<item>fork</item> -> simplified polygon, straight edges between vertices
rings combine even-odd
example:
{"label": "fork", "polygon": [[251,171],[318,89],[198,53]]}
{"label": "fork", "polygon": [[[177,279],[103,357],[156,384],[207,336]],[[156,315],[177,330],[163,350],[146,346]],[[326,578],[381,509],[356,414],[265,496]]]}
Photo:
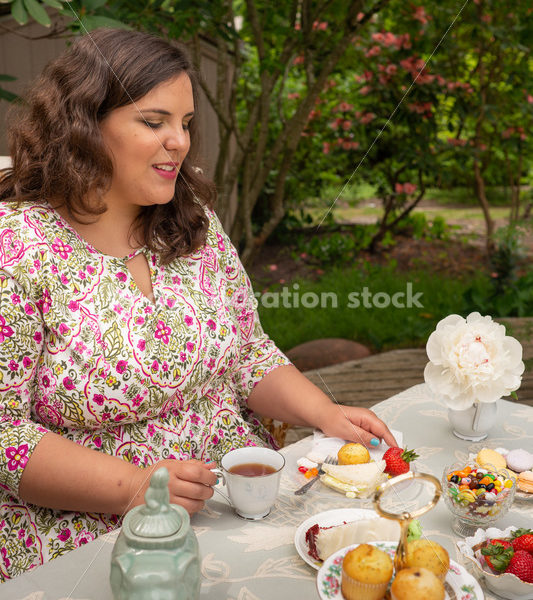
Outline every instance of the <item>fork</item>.
{"label": "fork", "polygon": [[293,493],[296,495],[302,495],[306,493],[319,478],[319,475],[326,473],[322,468],[323,464],[327,464],[334,465],[339,463],[336,458],[332,456],[327,456],[323,463],[318,464],[318,474],[312,479]]}

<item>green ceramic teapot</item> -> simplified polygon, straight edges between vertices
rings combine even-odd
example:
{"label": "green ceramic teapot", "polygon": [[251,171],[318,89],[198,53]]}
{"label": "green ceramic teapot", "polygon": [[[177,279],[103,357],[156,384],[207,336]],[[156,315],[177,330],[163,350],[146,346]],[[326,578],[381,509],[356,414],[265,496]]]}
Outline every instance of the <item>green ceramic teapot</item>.
{"label": "green ceramic teapot", "polygon": [[167,469],[163,467],[154,472],[151,478],[150,485],[145,495],[145,505],[136,507],[126,514],[123,524],[112,553],[110,581],[113,594],[115,600],[198,600],[200,592],[200,559],[197,539],[190,525],[190,517],[183,507],[169,503],[168,481],[169,477]]}

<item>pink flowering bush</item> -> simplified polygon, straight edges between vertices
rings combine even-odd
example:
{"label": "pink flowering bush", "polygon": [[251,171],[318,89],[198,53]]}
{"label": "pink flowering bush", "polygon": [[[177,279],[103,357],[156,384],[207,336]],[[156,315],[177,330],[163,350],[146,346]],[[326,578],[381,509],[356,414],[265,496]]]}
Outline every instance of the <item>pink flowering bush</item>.
{"label": "pink flowering bush", "polygon": [[[514,185],[519,193],[521,175],[531,150],[528,134],[533,116],[533,87],[531,83],[527,38],[532,36],[532,8],[509,1],[480,0],[465,7],[459,20],[449,27],[456,13],[450,2],[409,4],[392,2],[354,39],[351,51],[325,84],[306,127],[291,185],[301,185],[305,194],[320,197],[325,183],[338,185],[339,203],[343,200],[343,184],[366,181],[376,187],[383,209],[379,225],[369,246],[376,247],[389,231],[400,225],[421,200],[429,186],[459,185],[474,189],[476,179],[500,185]],[[476,68],[477,60],[487,68],[484,72]],[[333,199],[323,201],[325,213]],[[300,198],[296,190],[290,197]]]}
{"label": "pink flowering bush", "polygon": [[383,240],[388,230],[401,223],[422,198],[428,182],[433,182],[438,163],[437,151],[439,127],[435,114],[443,93],[447,93],[449,80],[439,73],[433,72],[425,57],[434,43],[433,33],[427,31],[434,21],[422,5],[399,9],[394,2],[358,36],[354,37],[351,52],[339,69],[327,82],[305,131],[307,142],[302,145],[306,152],[301,153],[298,172],[311,186],[315,182],[317,196],[324,181],[339,181],[339,190],[352,175],[355,182],[365,180],[375,186],[383,207],[383,214],[373,236],[365,240],[373,247]]}

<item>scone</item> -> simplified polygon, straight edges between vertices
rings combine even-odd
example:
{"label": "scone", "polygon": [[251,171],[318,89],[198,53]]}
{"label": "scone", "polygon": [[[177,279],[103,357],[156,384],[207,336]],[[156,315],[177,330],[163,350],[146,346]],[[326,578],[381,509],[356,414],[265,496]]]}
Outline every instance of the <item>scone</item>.
{"label": "scone", "polygon": [[347,443],[339,449],[337,456],[339,465],[361,464],[368,463],[370,460],[370,455],[366,447],[358,443]]}
{"label": "scone", "polygon": [[344,558],[342,566],[341,590],[345,600],[382,600],[384,596],[393,573],[393,564],[389,555],[372,545],[362,544],[348,552]]}
{"label": "scone", "polygon": [[424,539],[419,539],[408,543],[407,548],[406,567],[411,568],[416,568],[421,567],[429,570],[443,582],[450,567],[449,553],[440,545],[436,542]]}
{"label": "scone", "polygon": [[445,590],[444,585],[430,570],[420,567],[403,569],[397,573],[391,587],[391,600],[444,600],[445,596]]}

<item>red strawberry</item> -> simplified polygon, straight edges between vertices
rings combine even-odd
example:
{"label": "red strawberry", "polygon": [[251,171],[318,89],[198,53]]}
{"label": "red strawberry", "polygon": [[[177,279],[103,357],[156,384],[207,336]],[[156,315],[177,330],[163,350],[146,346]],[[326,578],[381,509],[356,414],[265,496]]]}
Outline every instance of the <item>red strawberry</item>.
{"label": "red strawberry", "polygon": [[518,550],[513,555],[505,572],[514,574],[515,575],[524,582],[533,583],[533,557],[527,552],[523,550]]}
{"label": "red strawberry", "polygon": [[391,455],[400,455],[403,453],[403,449],[400,447],[390,447],[386,452],[386,454]]}
{"label": "red strawberry", "polygon": [[392,447],[387,450],[383,456],[383,458],[386,462],[385,472],[394,477],[401,474],[406,473],[410,470],[410,462],[415,460],[419,457],[415,452],[397,447]]}
{"label": "red strawberry", "polygon": [[523,550],[533,555],[533,531],[526,529],[519,529],[512,533],[514,538],[512,541],[512,544],[515,551],[519,550]]}
{"label": "red strawberry", "polygon": [[490,568],[496,571],[503,572],[507,567],[514,553],[514,549],[509,541],[502,539],[489,539],[487,545],[480,550]]}

